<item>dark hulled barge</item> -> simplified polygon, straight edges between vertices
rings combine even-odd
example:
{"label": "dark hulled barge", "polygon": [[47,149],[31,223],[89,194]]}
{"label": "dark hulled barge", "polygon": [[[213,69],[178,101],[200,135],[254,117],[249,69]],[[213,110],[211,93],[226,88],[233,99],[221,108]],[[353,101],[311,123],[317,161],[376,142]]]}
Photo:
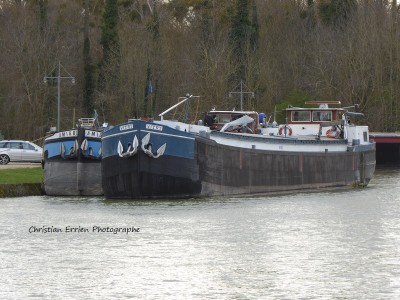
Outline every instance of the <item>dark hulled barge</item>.
{"label": "dark hulled barge", "polygon": [[[106,198],[115,198],[138,199],[142,198],[199,197],[209,196],[251,194],[352,185],[367,186],[373,175],[375,168],[375,144],[369,141],[368,126],[355,126],[349,122],[351,116],[357,115],[342,108],[330,108],[326,102],[315,108],[287,108],[288,123],[280,126],[272,126],[261,119],[258,113],[251,111],[210,111],[204,121],[197,124],[190,124],[163,119],[166,112],[160,114],[161,120],[152,122],[134,119],[104,132],[102,136],[102,174],[104,194]],[[191,100],[190,96],[181,102]]]}

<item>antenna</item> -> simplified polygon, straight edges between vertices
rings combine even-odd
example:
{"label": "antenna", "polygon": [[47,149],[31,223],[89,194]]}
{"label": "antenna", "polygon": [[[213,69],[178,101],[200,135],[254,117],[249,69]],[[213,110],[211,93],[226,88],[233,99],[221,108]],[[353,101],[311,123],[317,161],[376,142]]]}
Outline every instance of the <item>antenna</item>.
{"label": "antenna", "polygon": [[243,94],[251,94],[251,95],[253,99],[255,95],[254,92],[247,92],[243,91],[243,80],[241,80],[240,85],[240,92],[229,92],[229,97],[232,97],[232,94],[240,94],[241,111],[243,111]]}

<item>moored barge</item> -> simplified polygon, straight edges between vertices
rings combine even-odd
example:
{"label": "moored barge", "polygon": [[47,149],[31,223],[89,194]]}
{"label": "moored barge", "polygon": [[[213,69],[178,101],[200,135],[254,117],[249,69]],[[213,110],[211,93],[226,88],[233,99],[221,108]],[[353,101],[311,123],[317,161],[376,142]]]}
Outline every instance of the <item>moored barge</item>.
{"label": "moored barge", "polygon": [[[170,109],[159,115],[162,119],[155,121],[147,121],[133,119],[104,132],[102,136],[102,174],[104,194],[106,198],[122,198],[126,199],[204,197],[208,196],[254,194],[282,191],[344,186],[367,186],[375,171],[375,143],[369,141],[368,127],[353,124],[350,119],[361,115],[344,108],[330,107],[335,104],[323,102],[312,108],[304,108],[290,107],[286,110],[288,122],[277,127],[261,119],[259,113],[252,111],[210,111],[204,119],[196,124],[165,120],[164,116]],[[181,103],[192,100],[192,96],[188,96]]]}

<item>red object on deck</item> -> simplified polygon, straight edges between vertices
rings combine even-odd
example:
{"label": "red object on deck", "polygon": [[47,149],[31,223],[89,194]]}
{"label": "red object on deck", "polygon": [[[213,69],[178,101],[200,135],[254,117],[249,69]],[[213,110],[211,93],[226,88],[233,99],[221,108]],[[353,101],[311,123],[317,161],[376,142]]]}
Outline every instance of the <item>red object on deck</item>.
{"label": "red object on deck", "polygon": [[375,133],[370,133],[370,135],[369,136],[371,141],[375,141],[378,144],[400,144],[400,133],[393,133],[381,132],[377,132]]}

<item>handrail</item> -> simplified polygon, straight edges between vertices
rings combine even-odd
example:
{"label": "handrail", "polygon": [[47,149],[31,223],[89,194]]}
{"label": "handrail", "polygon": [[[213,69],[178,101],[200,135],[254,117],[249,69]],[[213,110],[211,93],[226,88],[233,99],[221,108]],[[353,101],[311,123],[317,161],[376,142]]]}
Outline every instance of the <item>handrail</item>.
{"label": "handrail", "polygon": [[78,119],[78,120],[81,126],[94,126],[95,122],[96,119],[94,118],[82,118]]}

